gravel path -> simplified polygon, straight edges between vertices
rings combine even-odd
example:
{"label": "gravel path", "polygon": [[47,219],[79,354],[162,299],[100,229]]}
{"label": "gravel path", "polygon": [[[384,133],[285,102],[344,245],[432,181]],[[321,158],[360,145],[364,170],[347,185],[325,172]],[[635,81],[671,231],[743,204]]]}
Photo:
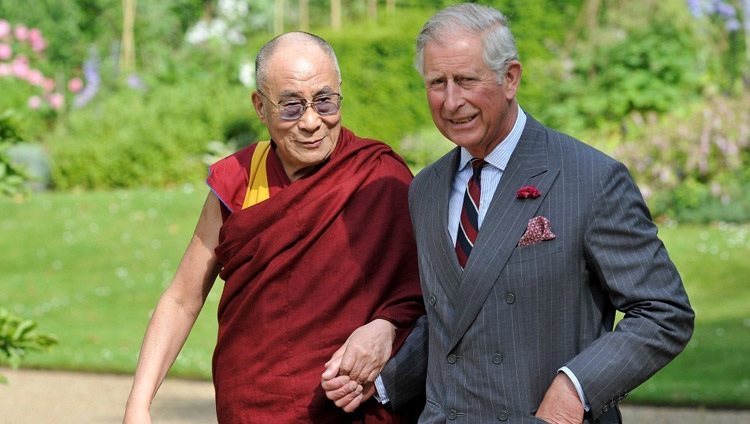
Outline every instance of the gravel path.
{"label": "gravel path", "polygon": [[[132,380],[131,376],[76,373],[51,371],[23,370],[11,370],[2,367],[0,374],[9,378],[9,386],[0,385],[0,424],[120,424]],[[215,424],[213,393],[213,385],[209,382],[168,379],[161,388],[152,407],[153,424]],[[750,410],[732,411],[723,411],[688,408],[661,408],[626,405],[621,408],[625,423],[695,424],[701,423],[720,424],[750,424]]]}

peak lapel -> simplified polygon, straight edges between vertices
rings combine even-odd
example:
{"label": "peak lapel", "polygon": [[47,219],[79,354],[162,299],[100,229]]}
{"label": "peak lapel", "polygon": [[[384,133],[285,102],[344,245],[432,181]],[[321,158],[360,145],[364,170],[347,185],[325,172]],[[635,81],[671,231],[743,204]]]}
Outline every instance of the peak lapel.
{"label": "peak lapel", "polygon": [[[548,169],[546,136],[537,132],[527,124],[527,128],[524,132],[505,170],[478,235],[475,245],[463,274],[457,298],[458,302],[456,306],[457,318],[451,337],[451,349],[456,345],[476,317],[491,290],[498,280],[508,260],[525,230],[528,222],[534,215],[544,201],[559,173],[558,169]],[[533,199],[517,199],[516,194],[520,187],[531,185],[540,190],[541,196]]]}
{"label": "peak lapel", "polygon": [[[452,239],[448,229],[448,206],[452,185],[460,155],[460,149],[456,148],[434,165],[430,179],[432,183],[430,190],[431,194],[430,204],[424,206],[429,211],[424,215],[428,218],[423,221],[425,227],[423,233],[429,237],[427,242],[429,246],[434,246],[429,259],[439,275],[447,276],[444,278],[439,278],[439,283],[451,302],[455,304],[458,294],[458,283],[461,273]],[[439,227],[439,231],[434,230]]]}

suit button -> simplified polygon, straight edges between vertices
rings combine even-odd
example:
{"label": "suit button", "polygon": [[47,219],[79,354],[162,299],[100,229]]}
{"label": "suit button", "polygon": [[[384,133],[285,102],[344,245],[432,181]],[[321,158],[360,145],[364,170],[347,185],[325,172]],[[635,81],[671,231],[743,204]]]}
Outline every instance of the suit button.
{"label": "suit button", "polygon": [[433,295],[432,294],[429,298],[429,301],[430,305],[435,305],[436,303],[436,297]]}
{"label": "suit button", "polygon": [[511,304],[513,304],[515,301],[515,296],[513,293],[509,292],[505,294],[505,299],[506,303]]}
{"label": "suit button", "polygon": [[449,420],[454,420],[457,418],[458,414],[456,410],[452,409],[451,408],[448,412],[447,417]]}
{"label": "suit button", "polygon": [[508,419],[508,415],[507,411],[503,410],[502,410],[498,412],[497,419],[500,421],[507,421]]}
{"label": "suit button", "polygon": [[453,364],[455,364],[457,360],[457,356],[454,354],[449,354],[447,358],[448,363]]}
{"label": "suit button", "polygon": [[503,359],[503,355],[499,353],[497,353],[492,356],[492,361],[494,364],[498,364],[502,363]]}

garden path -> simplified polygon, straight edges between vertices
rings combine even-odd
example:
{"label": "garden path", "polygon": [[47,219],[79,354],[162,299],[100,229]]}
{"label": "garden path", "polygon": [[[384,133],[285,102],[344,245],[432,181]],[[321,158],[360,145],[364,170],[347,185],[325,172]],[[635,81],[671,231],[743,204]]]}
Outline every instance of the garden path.
{"label": "garden path", "polygon": [[[12,370],[0,367],[0,374],[9,378],[9,386],[0,385],[0,424],[120,424],[132,380],[132,376],[31,370]],[[217,423],[214,415],[213,388],[211,382],[171,379],[166,380],[153,403],[152,412],[154,424],[208,424]],[[624,405],[622,411],[625,423],[696,424],[701,423],[724,424],[750,424],[750,410],[711,410],[691,408],[665,408]]]}

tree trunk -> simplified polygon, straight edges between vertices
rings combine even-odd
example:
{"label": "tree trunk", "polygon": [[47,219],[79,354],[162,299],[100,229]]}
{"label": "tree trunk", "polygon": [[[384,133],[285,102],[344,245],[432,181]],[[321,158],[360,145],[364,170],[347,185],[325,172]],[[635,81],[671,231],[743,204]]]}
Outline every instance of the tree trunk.
{"label": "tree trunk", "polygon": [[275,0],[274,28],[274,34],[276,35],[281,34],[284,30],[284,20],[285,4],[285,0]]}
{"label": "tree trunk", "polygon": [[309,0],[299,0],[300,26],[301,31],[309,31]]}
{"label": "tree trunk", "polygon": [[125,75],[129,75],[135,73],[135,58],[134,35],[134,23],[136,11],[136,6],[137,0],[122,0],[123,16],[123,28],[120,53],[120,72]]}
{"label": "tree trunk", "polygon": [[341,0],[331,0],[331,25],[333,29],[337,30],[341,28]]}
{"label": "tree trunk", "polygon": [[396,0],[386,0],[386,14],[391,15],[393,15],[395,13],[396,5]]}
{"label": "tree trunk", "polygon": [[367,13],[368,17],[372,19],[376,19],[377,17],[377,0],[367,0]]}

